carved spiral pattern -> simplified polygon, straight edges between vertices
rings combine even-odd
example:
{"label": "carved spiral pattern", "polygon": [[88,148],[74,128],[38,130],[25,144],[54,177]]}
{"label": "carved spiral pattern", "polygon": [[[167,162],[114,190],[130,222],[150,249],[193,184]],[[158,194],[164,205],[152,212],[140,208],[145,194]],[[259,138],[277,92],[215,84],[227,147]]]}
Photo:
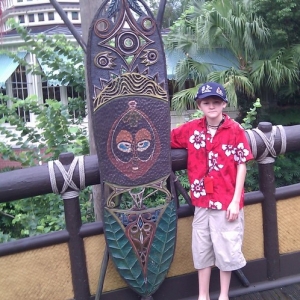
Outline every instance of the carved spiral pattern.
{"label": "carved spiral pattern", "polygon": [[95,57],[94,60],[95,65],[99,68],[106,69],[113,69],[115,65],[113,61],[115,58],[109,54],[112,52],[106,51],[98,53]]}
{"label": "carved spiral pattern", "polygon": [[97,20],[94,25],[94,30],[95,34],[101,38],[106,38],[110,33],[108,32],[110,25],[109,21],[106,19],[102,18],[98,20]]}
{"label": "carved spiral pattern", "polygon": [[145,53],[142,57],[141,55],[142,63],[145,64],[147,66],[154,64],[157,62],[159,55],[157,50],[155,49],[148,49],[144,50]]}
{"label": "carved spiral pattern", "polygon": [[148,17],[144,17],[141,22],[141,26],[143,30],[145,35],[150,35],[154,32],[156,28],[156,24],[154,20],[152,18]]}
{"label": "carved spiral pattern", "polygon": [[120,34],[118,38],[118,45],[120,50],[125,54],[130,55],[134,53],[139,49],[140,45],[139,39],[136,34],[135,34],[131,32],[125,32],[121,34]]}

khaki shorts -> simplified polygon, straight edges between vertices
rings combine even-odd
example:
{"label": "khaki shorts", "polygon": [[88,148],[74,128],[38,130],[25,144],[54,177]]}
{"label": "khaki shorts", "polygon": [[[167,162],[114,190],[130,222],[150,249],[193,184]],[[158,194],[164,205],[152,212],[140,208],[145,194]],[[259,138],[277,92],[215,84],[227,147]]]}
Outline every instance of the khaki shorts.
{"label": "khaki shorts", "polygon": [[209,209],[199,207],[195,207],[192,235],[192,250],[194,265],[195,269],[202,269],[207,267],[216,266],[223,271],[231,271],[239,269],[245,266],[246,262],[241,250],[244,230],[244,213],[243,209],[240,211],[238,219],[234,221],[227,221],[226,216],[226,211]]}

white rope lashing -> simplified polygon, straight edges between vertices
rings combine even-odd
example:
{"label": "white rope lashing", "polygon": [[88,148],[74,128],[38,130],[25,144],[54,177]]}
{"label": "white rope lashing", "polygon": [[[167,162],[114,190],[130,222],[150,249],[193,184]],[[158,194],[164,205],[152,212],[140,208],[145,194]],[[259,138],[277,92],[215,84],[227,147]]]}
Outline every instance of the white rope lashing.
{"label": "white rope lashing", "polygon": [[[251,148],[254,158],[259,162],[257,163],[264,164],[272,163],[276,160],[273,158],[277,157],[276,150],[275,152],[274,145],[277,128],[278,128],[280,133],[281,139],[281,148],[279,154],[281,154],[285,153],[286,149],[286,143],[287,145],[285,131],[282,125],[278,125],[276,126],[272,126],[272,130],[269,139],[260,129],[256,128],[252,130],[246,130],[250,139]],[[260,136],[264,143],[266,147],[264,151],[258,159],[257,154],[257,143],[254,135],[254,131]],[[268,157],[269,152],[272,157]]]}
{"label": "white rope lashing", "polygon": [[[63,199],[70,199],[78,197],[80,190],[85,189],[85,183],[84,160],[84,156],[80,156],[74,158],[70,166],[68,172],[59,160],[51,161],[48,162],[49,172],[51,185],[53,193],[57,194],[61,194]],[[55,173],[54,168],[54,162],[62,174],[62,175],[65,180],[61,191],[59,192],[57,185]],[[78,188],[72,179],[74,172],[77,162],[78,164],[79,170],[80,188]],[[69,187],[73,190],[66,192]]]}

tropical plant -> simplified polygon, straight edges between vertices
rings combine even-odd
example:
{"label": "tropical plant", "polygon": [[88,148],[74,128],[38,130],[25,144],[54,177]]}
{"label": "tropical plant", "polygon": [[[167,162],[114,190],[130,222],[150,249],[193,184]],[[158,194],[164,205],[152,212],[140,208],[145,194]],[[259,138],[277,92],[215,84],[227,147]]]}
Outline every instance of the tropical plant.
{"label": "tropical plant", "polygon": [[[15,131],[9,131],[5,126],[0,126],[0,133],[6,137],[6,143],[0,142],[0,151],[2,158],[18,162],[24,167],[31,166],[51,160],[58,159],[59,154],[65,152],[72,152],[76,155],[89,154],[89,149],[86,130],[80,123],[76,124],[69,114],[68,107],[64,107],[61,103],[50,99],[42,106],[38,104],[35,97],[30,97],[24,100],[11,99],[0,94],[0,115],[5,115],[0,120],[0,124],[7,120],[15,127]],[[54,194],[34,197],[6,203],[0,203],[0,242],[5,242],[14,239],[60,230],[65,228],[63,203],[62,198]],[[93,215],[93,207],[91,199],[91,188],[87,188],[80,193],[80,202],[83,222],[94,220]],[[32,128],[25,123],[23,119],[20,119],[15,109],[16,106],[29,110],[36,114],[36,127]],[[15,152],[12,145],[16,145],[23,151]],[[9,100],[13,104],[9,108],[5,102]],[[9,169],[1,171],[11,171]]]}
{"label": "tropical plant", "polygon": [[254,12],[262,17],[266,21],[267,25],[270,29],[272,36],[272,44],[280,47],[284,46],[288,46],[299,43],[300,37],[300,2],[297,0],[289,0],[291,1],[279,0],[274,1],[272,0],[246,0],[249,4]]}
{"label": "tropical plant", "polygon": [[[165,28],[169,28],[178,18],[185,9],[189,1],[190,0],[170,0],[165,2],[164,14],[162,22],[162,27]],[[146,1],[154,15],[155,16],[156,16],[159,8],[160,0],[148,0]]]}
{"label": "tropical plant", "polygon": [[[186,78],[193,79],[196,87],[190,90],[182,91],[173,98],[174,109],[182,109],[192,102],[192,98],[198,85],[205,81],[216,81],[222,83],[226,88],[231,104],[236,105],[237,99],[236,92],[252,101],[258,96],[267,108],[268,100],[272,99],[284,88],[289,89],[298,82],[298,70],[299,46],[277,49],[272,49],[269,44],[270,32],[262,18],[252,13],[250,5],[247,1],[223,0],[214,0],[209,2],[201,1],[193,1],[190,6],[175,23],[165,41],[167,49],[174,50],[181,50],[188,54],[187,58],[179,63],[176,69],[176,78],[181,86]],[[214,63],[208,64],[203,64],[192,59],[194,52],[203,53],[208,50],[212,51],[219,48],[227,49],[229,57],[234,57],[231,68],[226,68],[217,71],[217,67]]]}
{"label": "tropical plant", "polygon": [[[68,105],[64,106],[61,102],[51,99],[46,100],[44,104],[39,104],[36,96],[31,96],[25,99],[16,99],[0,94],[0,134],[5,137],[5,142],[0,143],[0,151],[2,158],[19,162],[22,167],[26,167],[58,159],[59,154],[65,152],[72,152],[76,155],[84,155],[89,153],[89,146],[86,126],[83,126],[83,117],[74,118],[72,112],[79,109],[85,110],[85,99],[79,98],[69,99]],[[0,204],[0,243],[24,237],[65,229],[63,200],[55,194],[41,196]],[[64,36],[57,35],[50,37],[43,35],[32,36],[23,27],[11,22],[25,42],[23,49],[36,55],[40,62],[46,62],[50,66],[47,79],[57,79],[61,82],[70,85],[81,94],[84,95],[85,85],[83,55],[80,48],[66,40]],[[94,220],[93,204],[91,198],[91,188],[89,187],[80,192],[80,203],[83,223]],[[33,113],[36,117],[35,127],[30,127],[16,112],[17,108]],[[26,66],[26,71],[37,73],[44,77],[38,65],[30,65],[12,53],[5,52],[21,64]],[[9,122],[14,128],[14,132],[1,124]],[[20,147],[21,152],[14,152],[14,146]]]}
{"label": "tropical plant", "polygon": [[[38,104],[35,96],[31,96],[24,100],[19,100],[0,94],[0,115],[5,116],[0,119],[0,124],[7,122],[14,127],[14,131],[4,126],[0,126],[0,133],[5,136],[6,143],[2,142],[0,144],[2,158],[20,162],[24,166],[31,166],[36,164],[36,162],[44,162],[50,160],[57,159],[60,153],[67,152],[72,152],[76,155],[89,153],[89,149],[86,128],[80,124],[76,124],[77,120],[74,122],[69,113],[68,107],[63,106],[62,103],[55,100],[48,99],[44,105]],[[30,111],[36,115],[36,123],[35,127],[30,127],[24,120],[19,118],[16,107]],[[16,145],[27,152],[17,153],[14,151],[12,145]],[[8,101],[13,104],[9,107],[7,104]]]}
{"label": "tropical plant", "polygon": [[253,126],[253,124],[257,117],[257,108],[260,108],[261,106],[260,99],[258,98],[253,104],[253,108],[252,108],[248,111],[246,116],[241,124],[243,128],[247,130],[247,129],[251,129]]}

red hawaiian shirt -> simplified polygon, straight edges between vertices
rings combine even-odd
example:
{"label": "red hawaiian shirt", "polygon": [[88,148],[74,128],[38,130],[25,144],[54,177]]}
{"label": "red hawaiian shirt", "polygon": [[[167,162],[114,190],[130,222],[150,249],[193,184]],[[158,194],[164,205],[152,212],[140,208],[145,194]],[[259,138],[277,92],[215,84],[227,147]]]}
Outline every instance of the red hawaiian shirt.
{"label": "red hawaiian shirt", "polygon": [[[253,158],[244,130],[240,125],[228,116],[224,114],[225,119],[222,125],[218,129],[213,138],[207,129],[205,118],[194,120],[186,123],[179,127],[172,130],[171,135],[171,148],[186,148],[188,152],[187,165],[188,176],[190,184],[190,194],[193,205],[199,207],[226,210],[232,200],[234,193],[236,181],[237,167],[238,164],[244,163]],[[213,185],[212,190],[204,185],[204,177],[212,178]],[[242,192],[240,203],[241,209],[244,205],[244,192]]]}

